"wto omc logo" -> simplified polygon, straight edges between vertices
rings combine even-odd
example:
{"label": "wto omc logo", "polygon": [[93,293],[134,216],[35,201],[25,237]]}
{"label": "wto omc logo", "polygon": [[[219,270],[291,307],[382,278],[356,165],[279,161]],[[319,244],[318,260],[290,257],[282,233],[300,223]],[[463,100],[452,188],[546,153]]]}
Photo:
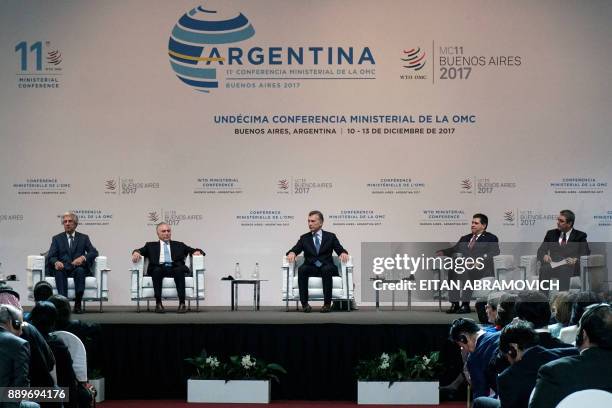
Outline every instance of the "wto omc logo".
{"label": "wto omc logo", "polygon": [[247,18],[241,12],[236,16],[226,16],[219,12],[205,9],[200,5],[183,15],[175,25],[169,38],[168,51],[172,68],[180,80],[197,91],[209,93],[211,89],[216,89],[219,85],[216,68],[209,67],[212,62],[221,63],[225,62],[225,58],[212,50],[208,56],[203,55],[205,46],[240,42],[250,38],[255,34],[255,30]]}
{"label": "wto omc logo", "polygon": [[467,178],[462,180],[461,179],[460,185],[461,189],[461,193],[472,193],[473,184],[471,180],[472,179]]}
{"label": "wto omc logo", "polygon": [[283,179],[278,181],[278,188],[281,190],[288,190],[289,188],[289,183],[287,179]]}
{"label": "wto omc logo", "polygon": [[116,181],[111,179],[112,180],[106,180],[105,185],[105,187],[106,191],[113,192],[115,192],[117,188],[117,184]]}
{"label": "wto omc logo", "polygon": [[153,212],[149,212],[147,218],[149,222],[157,223],[160,221],[160,217],[158,213],[155,211],[151,211]]}
{"label": "wto omc logo", "polygon": [[517,212],[514,210],[505,210],[503,213],[503,220],[502,225],[505,226],[515,226],[516,224],[516,216]]}
{"label": "wto omc logo", "polygon": [[403,67],[407,69],[415,71],[419,71],[426,66],[426,53],[419,47],[408,50],[403,50],[403,58],[400,59],[403,61]]}

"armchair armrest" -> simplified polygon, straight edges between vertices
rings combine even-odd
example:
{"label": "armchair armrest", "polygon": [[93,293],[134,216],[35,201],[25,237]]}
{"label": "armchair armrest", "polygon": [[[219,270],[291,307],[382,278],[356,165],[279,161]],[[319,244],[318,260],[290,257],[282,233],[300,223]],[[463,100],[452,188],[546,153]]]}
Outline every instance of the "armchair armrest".
{"label": "armchair armrest", "polygon": [[281,268],[281,274],[282,290],[284,297],[293,293],[293,282],[295,266],[295,262],[290,264],[283,261]]}
{"label": "armchair armrest", "polygon": [[129,269],[131,273],[131,288],[132,298],[136,299],[140,297],[140,284],[143,276],[144,270],[144,257],[141,257],[138,262],[132,264],[131,268]]}
{"label": "armchair armrest", "polygon": [[520,265],[517,267],[523,271],[523,279],[526,280],[527,278],[528,271],[532,271],[535,270],[537,274],[538,266],[537,255],[521,255],[520,258]]}
{"label": "armchair armrest", "polygon": [[499,281],[499,271],[509,271],[515,268],[514,256],[510,254],[501,254],[493,257],[495,279]]}
{"label": "armchair armrest", "polygon": [[27,286],[31,291],[37,283],[45,278],[44,274],[45,270],[45,257],[40,255],[30,255],[27,257],[26,276],[27,282]]}
{"label": "armchair armrest", "polygon": [[345,263],[340,262],[340,266],[341,276],[343,284],[343,295],[348,301],[353,291],[353,278],[354,266],[352,260],[352,256],[349,255],[349,260]]}
{"label": "armchair armrest", "polygon": [[591,280],[588,274],[594,271],[605,267],[605,256],[601,254],[592,254],[590,255],[582,255],[580,258],[580,276],[581,286],[582,290],[591,290]]}
{"label": "armchair armrest", "polygon": [[196,292],[196,296],[198,299],[200,295],[204,296],[204,274],[205,270],[204,257],[203,255],[192,255],[192,270],[195,280]]}

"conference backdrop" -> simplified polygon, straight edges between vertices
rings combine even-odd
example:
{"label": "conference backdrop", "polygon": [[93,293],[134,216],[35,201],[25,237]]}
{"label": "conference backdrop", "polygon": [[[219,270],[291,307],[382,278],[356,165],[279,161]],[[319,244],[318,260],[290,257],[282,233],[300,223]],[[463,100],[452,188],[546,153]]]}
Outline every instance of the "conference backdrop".
{"label": "conference backdrop", "polygon": [[[281,305],[281,257],[307,229],[307,212],[317,208],[326,215],[324,228],[336,233],[360,269],[361,242],[451,242],[468,232],[472,214],[479,211],[489,215],[489,230],[505,242],[538,242],[554,224],[559,210],[568,207],[577,213],[576,228],[588,232],[590,241],[610,242],[612,234],[611,125],[612,4],[608,1],[277,1],[100,1],[3,1],[0,7],[1,160],[0,165],[0,259],[3,274],[18,274],[17,289],[26,293],[25,256],[47,251],[52,235],[61,232],[60,215],[70,209],[81,217],[79,228],[109,261],[111,305],[130,305],[130,252],[155,236],[154,224],[164,220],[173,226],[173,238],[206,250],[206,305],[228,305],[230,287],[219,278],[233,273],[237,261],[246,276],[258,261],[261,267],[263,305]],[[362,282],[358,272],[356,279],[358,301]]]}

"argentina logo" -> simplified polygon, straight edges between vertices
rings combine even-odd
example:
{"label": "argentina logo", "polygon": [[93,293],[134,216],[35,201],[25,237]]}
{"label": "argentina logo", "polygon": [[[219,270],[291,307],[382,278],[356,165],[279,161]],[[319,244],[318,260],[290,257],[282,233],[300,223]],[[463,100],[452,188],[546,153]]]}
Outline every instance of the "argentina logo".
{"label": "argentina logo", "polygon": [[183,15],[174,26],[168,44],[168,52],[172,69],[180,80],[197,91],[208,93],[219,86],[217,70],[214,66],[223,65],[225,58],[217,50],[218,45],[236,43],[249,39],[255,34],[255,30],[247,18],[241,13],[231,16],[225,15],[221,12],[207,9],[199,5]]}

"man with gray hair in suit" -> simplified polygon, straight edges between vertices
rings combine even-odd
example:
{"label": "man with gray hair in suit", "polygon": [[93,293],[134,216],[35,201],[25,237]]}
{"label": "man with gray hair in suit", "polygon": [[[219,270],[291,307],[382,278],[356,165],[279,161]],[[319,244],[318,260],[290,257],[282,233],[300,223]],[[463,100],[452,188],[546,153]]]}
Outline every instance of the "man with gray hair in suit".
{"label": "man with gray hair in suit", "polygon": [[68,287],[67,280],[71,276],[74,280],[75,297],[74,312],[78,314],[82,313],[81,301],[85,290],[85,278],[92,275],[92,267],[97,256],[98,252],[91,242],[88,236],[75,231],[78,225],[78,216],[72,212],[65,212],[62,217],[62,224],[64,228],[64,232],[53,237],[48,254],[49,267],[53,270],[58,293],[64,296],[68,297]]}

